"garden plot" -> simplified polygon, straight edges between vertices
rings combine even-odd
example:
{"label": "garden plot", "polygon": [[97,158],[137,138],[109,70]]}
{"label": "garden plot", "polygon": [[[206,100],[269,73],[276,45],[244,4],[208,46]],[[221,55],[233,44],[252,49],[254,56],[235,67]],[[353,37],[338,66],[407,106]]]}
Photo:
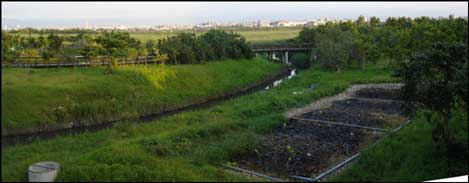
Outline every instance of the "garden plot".
{"label": "garden plot", "polygon": [[309,178],[317,176],[334,166],[357,154],[365,148],[408,120],[403,109],[403,104],[398,94],[401,84],[371,84],[369,85],[354,85],[346,91],[333,97],[325,98],[301,109],[295,109],[286,113],[290,120],[281,126],[274,129],[272,133],[263,136],[259,147],[244,154],[236,156],[232,159],[238,167],[274,177],[292,180],[292,176],[299,176]]}
{"label": "garden plot", "polygon": [[402,100],[402,97],[399,92],[399,89],[395,88],[364,88],[355,92],[354,97],[366,98],[375,99],[394,100],[398,100],[396,101]]}
{"label": "garden plot", "polygon": [[262,137],[262,144],[256,149],[248,153],[234,158],[238,167],[262,173],[271,176],[285,179],[292,175],[298,175],[308,177],[318,174],[326,169],[331,165],[335,164],[348,157],[360,151],[360,150],[381,137],[382,133],[377,133],[373,131],[348,127],[299,121],[293,121],[284,124],[283,126],[277,128],[270,134]]}
{"label": "garden plot", "polygon": [[333,102],[332,106],[327,108],[314,110],[310,112],[301,115],[300,118],[304,119],[317,120],[341,123],[351,124],[371,127],[380,128],[391,128],[396,127],[406,120],[402,111],[402,104],[397,102],[383,102],[371,101],[355,99],[346,99],[348,100],[337,101]]}

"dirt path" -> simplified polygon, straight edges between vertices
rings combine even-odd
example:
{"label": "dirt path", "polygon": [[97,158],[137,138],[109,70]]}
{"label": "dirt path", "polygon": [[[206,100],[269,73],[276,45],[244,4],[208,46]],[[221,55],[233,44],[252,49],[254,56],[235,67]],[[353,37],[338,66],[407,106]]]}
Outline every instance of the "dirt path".
{"label": "dirt path", "polygon": [[[285,113],[285,116],[289,118],[300,115],[307,112],[317,109],[325,108],[330,107],[333,103],[334,101],[338,101],[352,98],[353,97],[359,97],[357,96],[363,97],[365,92],[364,93],[362,89],[368,89],[369,93],[374,93],[370,90],[378,91],[379,89],[383,90],[394,90],[399,89],[403,85],[399,83],[392,83],[388,84],[365,84],[353,85],[345,91],[341,93],[334,96],[323,98],[310,104],[306,106],[301,108],[297,108],[290,110]],[[362,90],[362,92],[356,92],[360,90]],[[376,98],[378,97],[373,97]]]}

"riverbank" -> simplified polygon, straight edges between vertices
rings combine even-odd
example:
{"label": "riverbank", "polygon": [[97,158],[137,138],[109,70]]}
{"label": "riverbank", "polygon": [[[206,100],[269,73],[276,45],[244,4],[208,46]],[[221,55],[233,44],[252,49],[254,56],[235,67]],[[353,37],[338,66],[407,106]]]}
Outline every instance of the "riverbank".
{"label": "riverbank", "polygon": [[[274,87],[275,82],[280,81],[292,76],[295,74],[294,70],[288,74],[288,69],[285,67],[272,73],[263,79],[252,83],[247,86],[241,87],[231,91],[208,97],[202,101],[195,103],[190,103],[184,106],[176,108],[169,108],[157,113],[140,116],[140,120],[132,121],[136,123],[152,121],[164,117],[186,111],[206,108],[227,100],[271,87]],[[79,126],[75,126],[70,128],[63,128],[54,130],[22,134],[15,134],[2,136],[2,147],[22,143],[23,144],[29,143],[34,140],[42,140],[52,138],[61,135],[66,135],[77,134],[87,131],[85,132],[97,131],[112,127],[114,124],[119,122],[119,120],[115,121],[102,122],[95,124]]]}
{"label": "riverbank", "polygon": [[87,68],[35,69],[2,69],[2,136],[34,133],[101,124],[121,120],[135,120],[143,116],[177,110],[196,104],[204,103],[225,96],[229,96],[249,89],[265,80],[272,80],[274,76],[285,70],[281,65],[268,62],[259,58],[252,60],[237,60],[217,62],[199,65],[166,66],[152,65],[147,67],[143,66],[126,66],[117,68],[112,75],[104,75],[104,67]]}
{"label": "riverbank", "polygon": [[[29,165],[38,161],[48,160],[60,162],[62,168],[58,178],[59,181],[197,181],[241,181],[252,180],[251,178],[224,170],[219,164],[229,163],[231,157],[255,149],[259,143],[259,135],[271,132],[273,128],[287,121],[282,114],[291,108],[302,106],[320,98],[342,92],[351,84],[368,83],[396,82],[396,79],[390,77],[390,71],[380,68],[369,68],[364,70],[356,70],[344,71],[340,73],[319,71],[313,69],[302,71],[296,76],[269,90],[264,90],[223,102],[207,109],[185,112],[159,119],[151,122],[140,124],[127,122],[119,123],[109,129],[96,132],[87,132],[77,135],[66,135],[48,140],[38,140],[26,145],[16,145],[2,148],[2,180],[9,181],[24,181],[28,179],[24,173]],[[314,83],[319,84],[315,89],[300,93],[294,94],[307,88]]]}

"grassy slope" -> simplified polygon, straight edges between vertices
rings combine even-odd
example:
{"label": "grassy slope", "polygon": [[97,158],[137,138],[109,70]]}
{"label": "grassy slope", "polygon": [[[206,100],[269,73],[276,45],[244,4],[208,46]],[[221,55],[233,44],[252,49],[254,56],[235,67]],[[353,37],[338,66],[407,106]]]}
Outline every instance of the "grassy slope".
{"label": "grassy slope", "polygon": [[143,66],[128,66],[117,69],[113,75],[104,75],[104,68],[98,68],[30,69],[2,69],[2,133],[20,132],[29,129],[37,129],[44,125],[49,126],[59,124],[69,124],[70,122],[93,123],[115,119],[132,119],[142,114],[148,114],[194,102],[202,101],[206,98],[244,86],[260,80],[282,66],[278,64],[273,64],[260,59],[251,60],[215,62],[203,65],[162,66],[152,65],[147,68]]}
{"label": "grassy slope", "polygon": [[[49,160],[58,161],[62,166],[58,179],[64,181],[124,181],[176,181],[191,180],[222,181],[247,180],[247,177],[241,177],[228,173],[219,167],[218,163],[226,163],[232,155],[243,152],[250,148],[255,148],[257,135],[267,133],[275,126],[285,121],[282,113],[292,107],[299,107],[319,98],[343,91],[352,83],[387,82],[394,81],[387,70],[379,69],[369,69],[361,71],[346,71],[339,73],[319,71],[312,69],[300,73],[295,77],[279,86],[270,90],[259,92],[234,99],[208,109],[186,112],[160,119],[156,121],[143,124],[121,123],[111,129],[98,132],[86,133],[74,136],[65,136],[49,140],[37,141],[27,145],[19,145],[2,148],[2,181],[27,181],[26,171],[29,164],[39,161]],[[321,83],[315,90],[292,96],[293,91],[299,91],[309,87],[313,83]]]}
{"label": "grassy slope", "polygon": [[[453,159],[446,159],[444,153],[438,151],[438,147],[433,147],[431,133],[433,126],[422,114],[418,115],[409,126],[383,140],[381,143],[366,151],[360,156],[358,160],[343,172],[328,181],[351,181],[355,182],[382,181],[386,182],[397,181],[423,181],[464,175],[468,175],[468,158],[469,154],[468,149],[468,117],[466,111],[463,110],[456,113],[450,123],[451,132],[456,138],[458,142],[464,144],[465,153],[458,153],[459,156],[454,156]],[[433,120],[442,120],[437,118],[433,118]]]}

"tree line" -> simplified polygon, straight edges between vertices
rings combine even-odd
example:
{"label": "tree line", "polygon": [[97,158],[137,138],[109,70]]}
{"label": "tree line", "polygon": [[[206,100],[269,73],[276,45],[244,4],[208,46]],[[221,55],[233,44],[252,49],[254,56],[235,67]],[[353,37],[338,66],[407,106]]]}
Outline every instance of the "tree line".
{"label": "tree line", "polygon": [[336,23],[329,22],[325,24],[310,28],[304,28],[299,35],[294,41],[300,43],[308,43],[312,44],[314,48],[311,57],[324,68],[331,69],[339,71],[343,68],[359,68],[371,63],[372,64],[380,60],[387,60],[390,66],[397,67],[401,61],[408,59],[410,56],[421,50],[429,49],[433,43],[439,42],[456,43],[467,43],[468,39],[468,23],[467,19],[452,17],[438,19],[426,17],[420,17],[413,19],[406,17],[389,17],[385,22],[381,22],[378,17],[371,17],[369,21],[365,21],[365,17],[361,16],[355,21],[348,21]]}
{"label": "tree line", "polygon": [[178,64],[188,64],[201,63],[215,60],[245,58],[252,58],[254,55],[251,51],[244,37],[234,32],[228,32],[221,30],[211,30],[203,34],[197,36],[193,33],[182,33],[156,41],[150,40],[143,43],[135,38],[130,37],[130,33],[113,31],[95,35],[84,32],[71,36],[58,35],[51,33],[47,35],[41,34],[38,36],[24,36],[20,33],[13,34],[2,30],[2,62],[13,62],[21,57],[41,57],[47,61],[51,58],[56,57],[69,57],[72,55],[80,55],[89,60],[104,60],[115,62],[119,60],[134,59],[151,56],[154,60],[161,63]]}
{"label": "tree line", "polygon": [[172,37],[168,37],[157,41],[156,46],[157,50],[162,54],[168,55],[169,61],[173,64],[184,64],[201,63],[216,60],[230,59],[249,58],[255,57],[249,46],[246,42],[245,38],[238,34],[233,32],[228,32],[220,30],[211,30],[208,32],[198,36],[193,33],[182,33]]}

